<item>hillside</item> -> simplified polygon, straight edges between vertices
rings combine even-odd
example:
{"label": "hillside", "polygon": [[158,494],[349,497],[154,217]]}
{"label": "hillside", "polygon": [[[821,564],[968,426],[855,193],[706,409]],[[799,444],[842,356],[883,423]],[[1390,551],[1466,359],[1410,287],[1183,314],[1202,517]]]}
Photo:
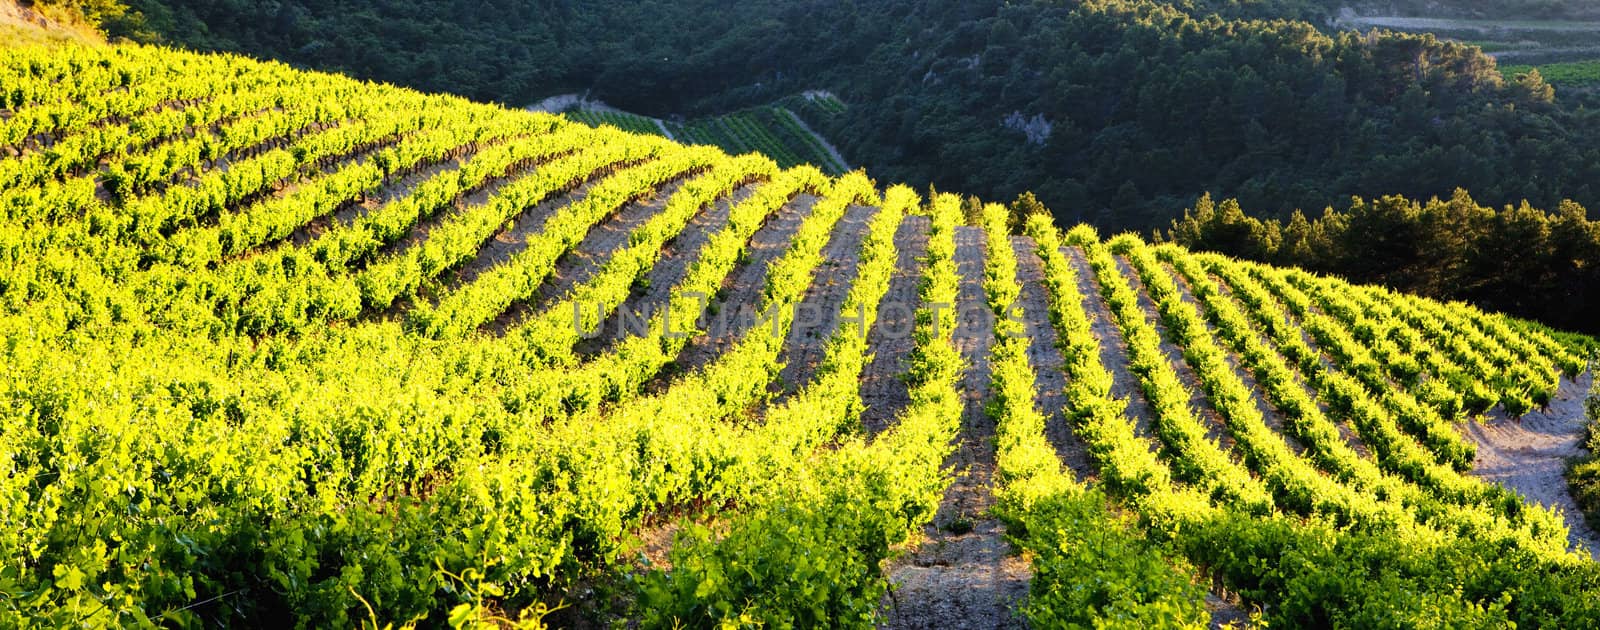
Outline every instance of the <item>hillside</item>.
{"label": "hillside", "polygon": [[80,12],[68,8],[36,5],[28,6],[9,0],[0,3],[0,45],[11,46],[38,44],[43,45],[66,42],[82,44],[96,44],[105,42],[103,36]]}
{"label": "hillside", "polygon": [[121,46],[5,50],[0,249],[1,460],[0,625],[444,625],[637,622],[642,626],[1017,624],[1201,625],[1259,608],[1273,625],[1388,623],[1584,627],[1600,622],[1595,541],[1560,484],[1558,454],[1577,451],[1588,358],[1538,328],[1475,309],[1078,228],[1062,233],[1041,215],[1013,236],[1004,206],[965,212],[958,197],[880,187],[859,172],[840,177],[568,120],[230,57]]}

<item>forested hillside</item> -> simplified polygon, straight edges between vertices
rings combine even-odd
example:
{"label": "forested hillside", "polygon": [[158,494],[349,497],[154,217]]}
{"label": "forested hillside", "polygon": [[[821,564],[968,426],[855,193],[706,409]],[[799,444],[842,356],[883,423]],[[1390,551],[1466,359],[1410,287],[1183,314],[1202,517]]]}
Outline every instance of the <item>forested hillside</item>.
{"label": "forested hillside", "polygon": [[[1106,227],[1160,227],[1208,191],[1272,216],[1341,203],[1351,195],[1447,196],[1462,186],[1490,206],[1528,201],[1550,209],[1569,198],[1587,206],[1600,204],[1600,116],[1560,104],[1539,78],[1505,80],[1477,49],[1418,36],[1339,33],[1327,26],[1335,4],[1305,0],[1010,2],[991,0],[775,1],[727,2],[708,0],[583,3],[499,0],[398,3],[358,0],[264,3],[241,0],[129,0],[148,30],[171,42],[207,49],[229,50],[516,105],[553,94],[585,90],[621,109],[658,117],[715,115],[817,89],[831,90],[851,105],[843,114],[810,120],[854,162],[895,180],[1004,199],[1030,188],[1065,221],[1088,219]],[[1443,5],[1473,16],[1510,5],[1464,0]],[[1531,2],[1558,14],[1582,3]],[[1309,22],[1237,21],[1237,18],[1296,17]]]}

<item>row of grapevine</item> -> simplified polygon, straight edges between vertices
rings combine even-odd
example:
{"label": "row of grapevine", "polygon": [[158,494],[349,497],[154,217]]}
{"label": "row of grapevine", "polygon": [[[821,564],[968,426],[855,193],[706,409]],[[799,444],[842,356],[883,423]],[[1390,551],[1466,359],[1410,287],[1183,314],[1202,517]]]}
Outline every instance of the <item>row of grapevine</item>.
{"label": "row of grapevine", "polygon": [[847,170],[846,166],[837,162],[814,135],[802,128],[792,114],[779,107],[762,107],[706,119],[698,119],[686,123],[669,125],[675,138],[687,142],[716,145],[732,152],[761,152],[786,167],[809,163],[830,174],[837,175]]}
{"label": "row of grapevine", "polygon": [[[1370,523],[1393,522],[1397,515],[1377,516],[1388,503],[1421,521],[1448,531],[1517,537],[1526,531],[1530,541],[1552,542],[1550,538],[1538,538],[1554,531],[1564,536],[1554,515],[1536,510],[1503,512],[1509,493],[1489,491],[1492,486],[1457,481],[1460,494],[1443,497],[1463,504],[1441,504],[1414,486],[1383,476],[1347,448],[1282,359],[1258,342],[1245,317],[1222,299],[1212,282],[1191,265],[1188,276],[1203,289],[1196,289],[1215,323],[1222,327],[1220,336],[1231,341],[1263,384],[1266,396],[1285,414],[1288,431],[1302,436],[1311,450],[1310,458],[1300,458],[1266,435],[1240,440],[1239,445],[1256,450],[1264,445],[1271,450],[1251,452],[1252,458],[1278,462],[1266,468],[1317,490],[1300,496],[1299,509],[1320,512],[1331,510],[1345,518]],[[1176,322],[1168,327],[1186,340],[1181,342],[1215,405],[1225,417],[1245,417],[1242,429],[1259,434],[1265,426],[1251,398],[1244,396],[1243,385],[1227,366],[1223,356],[1193,309],[1178,306],[1182,301],[1164,300],[1164,317]],[[1153,254],[1137,251],[1129,256],[1154,286],[1169,285],[1157,292],[1175,291],[1168,275],[1159,273]],[[1554,549],[1562,549],[1564,541],[1554,540]],[[1182,260],[1168,250],[1165,257]],[[1313,463],[1329,475],[1313,470]],[[1508,529],[1502,519],[1512,521]]]}
{"label": "row of grapevine", "polygon": [[[1415,328],[1405,324],[1385,302],[1373,300],[1358,291],[1315,291],[1314,296],[1322,308],[1348,326],[1365,343],[1371,344],[1372,356],[1381,363],[1376,369],[1385,369],[1397,383],[1416,390],[1419,398],[1434,408],[1444,420],[1455,420],[1464,415],[1484,413],[1498,403],[1499,395],[1486,383],[1454,361]],[[1369,373],[1364,376],[1372,383],[1382,382]]]}
{"label": "row of grapevine", "polygon": [[[916,339],[907,374],[911,403],[898,414],[896,425],[869,443],[852,438],[817,456],[813,466],[797,468],[754,509],[731,520],[726,535],[714,540],[703,529],[682,540],[673,552],[673,571],[654,574],[644,590],[645,624],[656,627],[684,624],[754,623],[787,626],[840,625],[856,627],[870,623],[888,586],[877,565],[889,554],[888,545],[904,540],[932,516],[950,478],[940,469],[958,427],[963,403],[956,387],[965,367],[950,340],[956,325],[953,308],[921,308],[916,316]],[[959,200],[944,195],[932,201],[932,225],[919,300],[927,305],[954,304],[959,282],[954,261],[954,233],[959,214]],[[810,585],[809,591],[792,588],[798,584]],[[740,571],[737,567],[757,567],[757,571]]]}
{"label": "row of grapevine", "polygon": [[[349,111],[361,117],[361,121],[302,136],[286,146],[231,163],[228,169],[209,170],[188,185],[174,186],[155,195],[142,195],[109,205],[96,198],[92,181],[75,177],[57,186],[45,185],[42,193],[14,205],[31,211],[13,210],[13,218],[26,224],[67,219],[46,234],[61,240],[85,236],[114,240],[130,236],[147,243],[182,223],[195,221],[257,195],[286,178],[318,167],[325,161],[361,149],[439,119],[437,114],[400,113],[380,117],[363,105]],[[74,230],[70,235],[61,233],[62,229]]]}
{"label": "row of grapevine", "polygon": [[[0,153],[0,177],[9,178],[0,225],[0,387],[0,602],[0,626],[427,624],[533,622],[563,601],[624,609],[638,625],[871,625],[890,585],[881,567],[929,521],[949,488],[948,460],[965,411],[955,303],[958,197],[935,197],[906,380],[910,400],[871,438],[859,427],[871,335],[900,257],[894,238],[924,201],[903,185],[882,193],[860,172],[841,177],[639,135],[228,57],[129,47],[0,55],[6,118],[27,131]],[[1075,228],[1064,238],[1044,215],[1027,222],[1033,249],[1006,236],[1004,207],[985,206],[984,295],[993,317],[988,412],[995,422],[997,514],[1035,572],[1023,612],[1033,625],[1203,625],[1206,583],[1222,585],[1278,625],[1594,625],[1600,570],[1569,550],[1561,516],[1465,473],[1474,453],[1453,424],[1492,405],[1536,405],[1585,368],[1580,343],[1493,316],[1318,278]],[[679,274],[646,328],[600,348],[581,343],[584,330],[614,319],[690,225],[719,202],[729,206]],[[1038,255],[1065,379],[1061,409],[1041,408],[1028,330],[1016,320],[1019,254]],[[798,304],[849,282],[819,366],[788,396],[778,382]],[[677,189],[576,281],[553,281],[560,261],[623,208],[675,180]],[[714,341],[700,330],[705,300],[757,268],[765,272],[756,310],[776,316]],[[854,205],[872,205],[854,276],[830,275],[825,264]],[[1087,446],[1096,476],[1075,478],[1052,447],[1045,422],[1059,416]],[[790,204],[809,209],[776,259],[750,255],[764,230]],[[1113,387],[1119,341],[1126,341],[1135,391],[1154,410],[1147,429]],[[665,565],[641,565],[628,551],[678,521]],[[531,236],[502,261],[484,257],[516,222]],[[784,143],[795,130],[756,111],[749,118]],[[761,141],[734,123],[727,140],[748,149]]]}
{"label": "row of grapevine", "polygon": [[[125,48],[113,54],[117,61],[85,59],[68,51],[59,61],[69,64],[84,62],[54,82],[24,81],[8,82],[8,100],[12,102],[12,115],[0,122],[0,146],[23,148],[24,142],[31,139],[59,140],[64,135],[89,129],[94,125],[131,116],[158,106],[188,103],[211,97],[220,83],[241,78],[236,73],[238,59],[225,56],[170,56],[156,49]],[[285,66],[274,64],[252,68],[252,76],[295,73]],[[28,93],[14,86],[24,83],[41,87]]]}
{"label": "row of grapevine", "polygon": [[1330,515],[1341,521],[1392,521],[1403,517],[1397,507],[1370,503],[1349,488],[1321,474],[1305,459],[1297,455],[1281,437],[1271,432],[1253,394],[1234,370],[1223,350],[1193,304],[1184,300],[1172,278],[1144,245],[1124,236],[1111,244],[1122,251],[1153,301],[1162,323],[1181,350],[1183,359],[1196,374],[1199,385],[1235,440],[1235,448],[1271,488],[1281,507],[1301,513]]}
{"label": "row of grapevine", "polygon": [[413,133],[384,148],[367,158],[343,165],[335,170],[302,183],[294,189],[239,210],[220,215],[215,224],[181,231],[145,254],[150,263],[165,262],[192,269],[241,255],[250,250],[285,238],[311,220],[328,215],[340,208],[360,201],[402,176],[424,167],[451,159],[461,152],[467,139],[473,142],[495,142],[518,133],[522,129],[512,126],[485,128],[475,121],[462,121]]}
{"label": "row of grapevine", "polygon": [[467,194],[496,179],[511,176],[536,163],[564,171],[567,181],[554,180],[547,185],[569,188],[620,157],[614,154],[574,158],[574,152],[594,139],[594,135],[566,130],[550,134],[519,138],[514,142],[482,148],[458,169],[437,174],[419,183],[405,195],[390,199],[348,223],[338,224],[312,238],[304,247],[283,247],[219,267],[215,284],[195,281],[196,289],[208,293],[220,312],[235,313],[238,328],[245,331],[297,330],[328,319],[348,319],[357,316],[365,305],[356,298],[360,295],[359,274],[367,264],[393,265],[395,257],[373,260],[385,247],[391,247],[420,223],[452,208]]}
{"label": "row of grapevine", "polygon": [[1135,292],[1120,269],[1111,249],[1090,234],[1079,231],[1069,235],[1069,242],[1082,248],[1095,275],[1106,303],[1128,346],[1130,370],[1139,378],[1144,395],[1153,410],[1151,421],[1163,443],[1176,476],[1207,492],[1217,501],[1250,513],[1264,514],[1273,509],[1274,501],[1265,484],[1253,477],[1245,467],[1233,459],[1215,442],[1208,439],[1208,430],[1190,404],[1190,395],[1161,345],[1161,337],[1147,319]]}
{"label": "row of grapevine", "polygon": [[[1045,434],[1045,418],[1035,406],[1035,372],[1028,357],[1029,331],[1012,317],[1021,288],[1017,279],[1017,260],[1007,233],[1008,209],[991,203],[983,213],[989,253],[985,289],[996,324],[990,365],[993,393],[987,409],[996,422],[996,495],[1009,528],[1019,534],[1013,539],[1030,554],[1033,572],[1028,603],[1023,612],[1034,627],[1086,625],[1113,620],[1123,623],[1195,627],[1207,621],[1200,588],[1190,570],[1167,551],[1144,538],[1134,525],[1114,515],[1104,495],[1079,485],[1065,469]],[[1141,588],[1127,591],[1110,585],[1136,582]],[[1095,539],[1095,545],[1080,544]]]}
{"label": "row of grapevine", "polygon": [[7,189],[14,190],[42,184],[54,178],[80,174],[101,160],[120,159],[136,155],[144,162],[155,161],[151,156],[139,154],[164,140],[177,138],[192,130],[227,136],[235,134],[220,133],[222,125],[244,118],[264,115],[272,108],[279,106],[298,89],[306,89],[304,85],[288,84],[287,78],[277,78],[275,83],[259,84],[255,82],[275,77],[252,75],[252,80],[235,84],[233,94],[211,94],[202,102],[182,107],[162,107],[144,111],[123,124],[109,124],[84,130],[61,138],[46,149],[27,151],[17,159],[0,160],[0,180]]}
{"label": "row of grapevine", "polygon": [[[712,237],[683,279],[673,289],[671,298],[651,315],[648,334],[628,336],[601,355],[575,368],[557,365],[544,368],[517,389],[516,405],[525,413],[545,418],[561,418],[589,411],[607,402],[626,402],[673,361],[696,335],[706,296],[714,295],[739,263],[744,246],[765,220],[803,188],[812,191],[826,190],[826,194],[812,208],[781,257],[769,264],[762,298],[755,312],[773,316],[771,326],[753,326],[742,339],[718,358],[747,370],[740,378],[714,386],[726,400],[747,399],[763,390],[777,372],[752,367],[773,365],[792,319],[794,305],[803,295],[831,231],[852,203],[869,202],[876,197],[869,179],[858,175],[839,180],[824,188],[824,178],[812,168],[795,169],[770,193],[747,200],[731,213],[728,227]],[[522,349],[539,342],[528,335],[539,332],[537,328],[524,328],[508,335],[521,358],[533,353]]]}
{"label": "row of grapevine", "polygon": [[[1380,466],[1451,503],[1482,506],[1480,515],[1462,514],[1456,519],[1484,532],[1510,525],[1535,542],[1533,548],[1566,549],[1565,528],[1559,517],[1548,511],[1524,505],[1516,495],[1500,487],[1458,475],[1452,468],[1438,464],[1417,442],[1400,431],[1390,411],[1375,395],[1368,393],[1358,379],[1342,371],[1342,365],[1336,360],[1325,365],[1307,345],[1296,328],[1288,327],[1273,333],[1281,349],[1292,356],[1309,382],[1316,387],[1330,415],[1352,425],[1360,437],[1373,451]],[[1320,315],[1297,307],[1305,298],[1291,288],[1235,270],[1217,259],[1207,261],[1208,267],[1223,277],[1252,312],[1251,316],[1263,327],[1269,319],[1284,321],[1279,298],[1308,330],[1322,330],[1325,338],[1336,338],[1339,329]]]}
{"label": "row of grapevine", "polygon": [[[452,504],[451,529],[475,533],[441,541],[450,554],[444,568],[456,572],[472,569],[505,584],[550,575],[573,563],[610,558],[627,533],[656,511],[680,501],[712,499],[731,490],[727,483],[712,483],[716,471],[705,464],[771,441],[769,427],[755,427],[746,434],[717,420],[749,408],[751,396],[765,388],[759,379],[743,398],[728,395],[727,387],[748,387],[744,381],[728,381],[728,373],[747,373],[762,360],[775,375],[774,356],[757,357],[734,349],[705,370],[661,394],[622,405],[603,418],[581,417],[508,440],[503,451],[482,461],[465,463],[473,473],[456,477],[437,491]],[[769,269],[769,282],[792,274],[798,281],[780,284],[773,298],[792,304],[810,284],[809,274],[840,212],[814,213],[786,256]],[[769,329],[756,328],[744,345],[753,348],[772,344]],[[846,195],[834,204],[842,207],[854,198]],[[749,205],[758,211],[764,204],[758,200]],[[484,557],[499,559],[483,566]],[[854,195],[848,187],[839,193]]]}
{"label": "row of grapevine", "polygon": [[[1177,487],[1171,470],[1156,454],[1157,447],[1149,438],[1139,435],[1128,416],[1128,399],[1113,396],[1114,377],[1100,357],[1101,340],[1093,330],[1085,300],[1093,299],[1078,288],[1079,269],[1075,269],[1060,236],[1048,217],[1039,215],[1029,218],[1025,229],[1036,245],[1036,252],[1044,262],[1051,323],[1056,329],[1068,379],[1065,414],[1086,444],[1109,491],[1138,508],[1144,517],[1168,527],[1203,515],[1212,509],[1206,493]],[[1099,240],[1090,228],[1079,228],[1071,237],[1076,244]]]}
{"label": "row of grapevine", "polygon": [[1433,344],[1450,360],[1490,387],[1497,397],[1496,401],[1511,416],[1520,416],[1536,404],[1543,405],[1553,394],[1557,383],[1549,375],[1539,376],[1528,373],[1524,366],[1512,367],[1510,357],[1497,345],[1475,345],[1488,341],[1479,332],[1451,318],[1422,309],[1396,294],[1389,293],[1378,298],[1388,304],[1394,314],[1418,331],[1424,339]]}
{"label": "row of grapevine", "polygon": [[1361,494],[1325,475],[1269,430],[1252,394],[1240,380],[1193,305],[1183,300],[1174,284],[1146,248],[1124,236],[1112,245],[1121,248],[1141,277],[1162,318],[1222,420],[1236,440],[1236,445],[1256,472],[1271,486],[1280,506],[1302,513],[1328,515],[1340,521],[1372,525],[1404,522],[1413,517],[1422,521],[1438,518],[1448,531],[1474,526],[1494,530],[1493,514],[1487,521],[1468,510],[1442,509],[1424,502],[1398,504]]}
{"label": "row of grapevine", "polygon": [[[1255,377],[1265,395],[1283,417],[1285,431],[1302,442],[1317,466],[1339,481],[1379,497],[1393,498],[1416,510],[1428,502],[1417,487],[1384,474],[1372,461],[1361,456],[1343,439],[1338,428],[1319,405],[1313,387],[1326,385],[1328,368],[1300,336],[1300,331],[1287,325],[1282,313],[1275,314],[1261,287],[1248,278],[1225,266],[1217,273],[1228,280],[1234,299],[1227,297],[1202,263],[1167,246],[1156,251],[1158,256],[1177,270],[1189,286],[1213,327]],[[1244,301],[1249,309],[1242,309],[1233,299]]]}
{"label": "row of grapevine", "polygon": [[[489,321],[515,303],[531,297],[554,269],[557,260],[581,242],[586,234],[606,218],[676,178],[729,166],[719,151],[682,151],[670,153],[659,160],[625,170],[589,189],[583,198],[558,210],[544,222],[540,233],[507,260],[479,274],[470,282],[440,297],[436,304],[413,309],[409,315],[415,328],[435,337],[460,337]],[[750,174],[742,171],[723,187],[727,191]]]}
{"label": "row of grapevine", "polygon": [[[1565,567],[1551,571],[1565,572],[1576,566],[1565,553],[1564,529],[1543,510],[1508,511],[1509,518],[1525,520],[1520,527],[1506,523],[1494,508],[1521,504],[1486,503],[1487,513],[1471,508],[1472,515],[1445,506],[1436,513],[1458,515],[1438,521],[1447,531],[1402,528],[1380,521],[1367,525],[1379,533],[1368,535],[1355,530],[1339,535],[1316,524],[1277,516],[1266,518],[1206,509],[1207,499],[1180,493],[1163,481],[1165,472],[1154,461],[1141,467],[1148,472],[1135,477],[1122,471],[1139,470],[1149,451],[1134,446],[1141,441],[1131,432],[1132,424],[1118,415],[1109,425],[1126,437],[1116,441],[1104,439],[1105,433],[1082,419],[1093,411],[1074,413],[1072,407],[1081,400],[1091,409],[1122,405],[1109,397],[1109,374],[1098,391],[1069,384],[1069,418],[1075,419],[1108,484],[1122,499],[1135,506],[1151,534],[1175,535],[1179,550],[1200,565],[1211,566],[1223,582],[1245,594],[1248,600],[1276,604],[1275,618],[1309,620],[1308,613],[1349,619],[1362,614],[1404,614],[1390,604],[1371,599],[1327,600],[1323,592],[1306,601],[1289,596],[1291,588],[1315,588],[1316,580],[1339,579],[1357,592],[1376,593],[1393,589],[1354,576],[1362,562],[1393,562],[1394,556],[1377,556],[1404,548],[1408,557],[1423,558],[1449,568],[1430,569],[1427,577],[1411,573],[1404,580],[1438,580],[1423,588],[1452,588],[1438,584],[1473,582],[1478,578],[1459,573],[1455,553],[1464,548],[1502,548],[1509,542],[1517,560],[1506,560],[1501,570],[1527,575],[1513,565]],[[1096,342],[1072,283],[1066,257],[1058,253],[1052,230],[1042,218],[1028,225],[1045,259],[1053,319],[1059,328],[1068,370],[1094,374],[1081,368],[1095,364]],[[1286,553],[1305,553],[1311,545],[1326,544],[1329,536],[1350,538],[1352,545],[1334,553],[1317,552],[1319,566],[1340,568],[1311,568],[1305,563],[1295,563],[1295,572],[1262,575],[1259,563]],[[1506,611],[1476,602],[1477,594],[1436,600],[1433,614],[1479,619]],[[1305,343],[1280,312],[1260,321],[1293,333],[1295,342]],[[1479,524],[1459,530],[1469,536],[1457,538],[1448,524],[1464,516]],[[1518,615],[1539,616],[1553,600],[1543,599]],[[1330,441],[1338,436],[1337,430],[1325,425],[1319,431]],[[1074,337],[1086,340],[1084,352],[1072,352]],[[1563,576],[1560,589],[1573,588],[1573,583]],[[1088,243],[1087,234],[1079,234],[1078,242]],[[1377,407],[1369,399],[1367,409]]]}
{"label": "row of grapevine", "polygon": [[[1342,294],[1332,291],[1317,291],[1315,296],[1320,307],[1345,326],[1354,342],[1344,336],[1343,331],[1327,330],[1339,346],[1330,346],[1329,351],[1348,363],[1346,370],[1360,380],[1374,395],[1383,394],[1385,402],[1401,425],[1434,453],[1439,462],[1461,470],[1469,469],[1476,449],[1456,431],[1452,421],[1458,420],[1466,404],[1464,399],[1458,402],[1446,387],[1435,386],[1457,373],[1452,364],[1439,365],[1440,373],[1447,375],[1442,379],[1428,378],[1419,389],[1424,397],[1421,401],[1410,393],[1422,373],[1422,364],[1396,347],[1385,327],[1399,327],[1393,319],[1378,322],[1366,317]],[[1429,365],[1437,365],[1437,361],[1430,360]],[[1398,373],[1404,377],[1389,378]]]}
{"label": "row of grapevine", "polygon": [[[627,247],[614,251],[594,276],[518,327],[530,360],[542,364],[571,363],[573,347],[580,336],[601,326],[607,315],[620,306],[638,280],[654,266],[667,242],[681,232],[699,211],[741,187],[757,181],[769,181],[779,173],[774,163],[762,156],[747,156],[720,163],[707,175],[688,181],[667,202],[663,210],[630,233]],[[795,188],[786,181],[777,186],[786,192]]]}

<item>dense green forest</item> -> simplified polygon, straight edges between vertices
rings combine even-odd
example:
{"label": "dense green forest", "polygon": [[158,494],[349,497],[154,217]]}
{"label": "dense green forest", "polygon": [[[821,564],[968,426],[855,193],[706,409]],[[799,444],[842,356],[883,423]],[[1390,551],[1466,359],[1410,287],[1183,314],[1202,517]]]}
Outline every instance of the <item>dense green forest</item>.
{"label": "dense green forest", "polygon": [[[1600,204],[1600,120],[1589,109],[1563,106],[1537,75],[1506,81],[1479,49],[1416,35],[1334,32],[1326,24],[1335,3],[1310,0],[1003,2],[998,0],[750,1],[701,0],[576,3],[552,0],[485,0],[408,3],[374,1],[130,0],[146,32],[199,49],[234,50],[364,77],[513,104],[580,90],[626,110],[661,117],[715,114],[816,89],[829,89],[852,105],[845,113],[812,120],[850,159],[882,177],[1004,199],[1030,188],[1065,221],[1090,220],[1109,228],[1161,227],[1208,191],[1280,217],[1297,208],[1317,209],[1350,197],[1395,194],[1424,198],[1466,186],[1485,203]],[[1498,3],[1461,2],[1466,13]],[[1270,15],[1307,20],[1245,21]]]}

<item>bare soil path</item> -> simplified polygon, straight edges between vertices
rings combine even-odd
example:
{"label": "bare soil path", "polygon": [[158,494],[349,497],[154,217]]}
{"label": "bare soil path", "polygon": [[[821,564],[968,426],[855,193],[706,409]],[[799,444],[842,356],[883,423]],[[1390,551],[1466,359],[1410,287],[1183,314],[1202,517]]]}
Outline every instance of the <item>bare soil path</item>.
{"label": "bare soil path", "polygon": [[[451,205],[412,225],[406,235],[380,248],[377,257],[403,252],[426,241],[432,230],[449,221],[451,216],[466,209],[486,204],[504,187],[512,182],[536,172],[542,164],[514,170],[504,177],[494,178],[467,192]],[[561,191],[546,198],[543,202],[522,210],[509,222],[512,227],[521,226],[541,227],[554,211],[584,198],[589,188],[601,181],[610,173],[610,169],[602,169],[589,175],[587,180],[569,191]],[[499,239],[506,230],[501,228],[491,240]]]}
{"label": "bare soil path", "polygon": [[992,482],[995,464],[994,423],[983,408],[989,391],[989,353],[993,338],[993,323],[982,286],[984,275],[985,237],[981,228],[957,227],[955,260],[961,280],[957,303],[958,325],[952,340],[968,366],[961,387],[965,400],[961,431],[947,464],[957,476],[945,495],[933,522],[924,527],[924,541],[888,568],[895,591],[885,611],[884,628],[1000,628],[1024,625],[1015,612],[1026,593],[1030,572],[1026,560],[1013,555],[1001,523],[987,513],[993,505]]}
{"label": "bare soil path", "polygon": [[1074,431],[1064,413],[1067,381],[1065,371],[1065,360],[1058,345],[1059,339],[1050,318],[1043,262],[1036,252],[1036,246],[1032,238],[1012,236],[1012,246],[1018,262],[1018,281],[1021,287],[1019,298],[1021,313],[1030,344],[1028,349],[1029,363],[1035,373],[1035,405],[1046,418],[1045,433],[1058,455],[1080,482],[1098,480],[1098,473],[1089,456],[1086,445]]}
{"label": "bare soil path", "polygon": [[421,184],[439,175],[458,170],[476,154],[475,150],[436,163],[426,164],[396,180],[384,184],[376,193],[368,195],[357,203],[344,204],[332,213],[319,216],[298,228],[286,241],[296,247],[304,246],[330,229],[349,224],[381,206],[411,194]]}
{"label": "bare soil path", "polygon": [[898,256],[894,273],[880,305],[877,318],[869,333],[869,346],[873,355],[862,374],[861,396],[865,406],[861,418],[863,427],[868,434],[874,434],[886,428],[900,408],[909,403],[907,388],[900,376],[907,371],[906,361],[913,346],[912,332],[914,311],[920,306],[919,289],[923,273],[922,259],[926,253],[928,235],[931,225],[926,216],[906,216],[897,230],[894,239]]}
{"label": "bare soil path", "polygon": [[1190,397],[1188,406],[1195,412],[1195,417],[1208,425],[1208,439],[1227,452],[1236,453],[1234,440],[1224,421],[1216,410],[1202,387],[1197,375],[1184,359],[1182,350],[1173,340],[1161,319],[1158,308],[1138,274],[1129,262],[1121,256],[1116,256],[1116,264],[1137,296],[1138,303],[1147,320],[1160,334],[1161,341],[1160,348],[1179,378]]}
{"label": "bare soil path", "polygon": [[1084,308],[1091,321],[1091,330],[1099,340],[1101,361],[1114,380],[1110,395],[1128,401],[1127,412],[1136,425],[1136,433],[1145,438],[1152,449],[1156,449],[1155,435],[1151,425],[1154,414],[1143,394],[1137,379],[1130,371],[1126,341],[1110,314],[1109,307],[1100,292],[1099,282],[1081,249],[1064,245],[1062,251],[1077,274],[1078,289],[1084,297]]}
{"label": "bare soil path", "polygon": [[827,153],[843,170],[849,170],[849,163],[832,143],[828,141],[826,137],[818,133],[799,116],[787,108],[777,108],[784,114],[788,116],[806,133],[810,134]]}
{"label": "bare soil path", "polygon": [[709,363],[730,348],[755,323],[770,265],[787,251],[800,225],[811,212],[812,204],[788,203],[752,236],[746,252],[746,262],[735,268],[723,285],[720,298],[711,301],[704,324],[708,333],[694,338],[679,357],[678,370],[691,372]]}
{"label": "bare soil path", "polygon": [[577,347],[580,354],[594,355],[630,336],[630,329],[622,324],[623,321],[641,321],[667,303],[674,286],[678,284],[701,256],[701,251],[713,235],[726,229],[732,206],[747,198],[753,188],[747,188],[702,209],[682,232],[668,241],[656,263],[630,293],[629,297],[601,324],[598,335],[580,341]]}
{"label": "bare soil path", "polygon": [[[1346,445],[1362,457],[1372,460],[1372,456],[1370,450],[1350,423],[1334,419],[1324,398],[1316,392],[1315,388],[1304,382],[1305,374],[1299,367],[1291,363],[1302,382],[1312,394],[1318,406],[1334,423]],[[1275,296],[1272,303],[1277,316],[1288,322],[1291,328],[1298,331],[1301,339],[1311,351],[1315,353],[1324,369],[1332,371],[1337,370],[1328,354],[1321,349],[1314,338],[1306,330],[1297,317],[1290,313]],[[1221,294],[1232,300],[1235,306],[1248,313],[1249,307],[1234,294],[1233,288],[1222,278],[1212,273],[1212,280],[1217,283]],[[1281,353],[1280,347],[1275,340],[1263,338],[1263,342],[1270,348]]]}
{"label": "bare soil path", "polygon": [[[559,259],[554,272],[541,286],[533,300],[541,302],[563,293],[593,274],[614,251],[625,243],[632,230],[660,211],[685,180],[676,179],[652,190],[633,202],[625,204],[594,225],[580,242]],[[544,233],[549,215],[540,220],[515,222],[510,229],[502,230],[480,248],[478,255],[460,267],[454,275],[451,285],[459,287],[469,284],[483,273],[509,260],[527,248],[528,240]]]}
{"label": "bare soil path", "polygon": [[1585,521],[1570,493],[1564,472],[1569,459],[1585,454],[1582,444],[1586,423],[1583,402],[1594,377],[1592,370],[1575,381],[1565,381],[1548,409],[1530,412],[1519,421],[1508,418],[1497,408],[1485,423],[1466,423],[1466,432],[1478,445],[1473,474],[1517,491],[1528,501],[1563,511],[1569,531],[1569,540],[1574,547],[1587,547],[1592,557],[1600,548],[1600,537]]}
{"label": "bare soil path", "polygon": [[[585,238],[565,254],[559,257],[553,270],[530,299],[514,304],[484,328],[499,334],[532,313],[540,312],[553,303],[565,297],[575,288],[591,280],[615,254],[629,243],[631,234],[664,209],[671,198],[681,187],[684,180],[676,180],[657,188],[641,199],[629,203],[590,229]],[[513,235],[514,229],[502,235],[510,243],[502,243],[500,236],[488,246],[498,249],[500,255],[508,258],[526,247],[527,240],[532,234]]]}
{"label": "bare soil path", "polygon": [[1184,301],[1194,307],[1197,313],[1203,320],[1204,328],[1224,352],[1230,368],[1246,387],[1250,394],[1267,427],[1284,440],[1294,454],[1303,457],[1307,449],[1303,443],[1285,430],[1283,416],[1272,404],[1252,371],[1245,367],[1241,358],[1232,349],[1230,344],[1219,335],[1215,326],[1206,315],[1205,309],[1194,296],[1192,287],[1184,276],[1165,263],[1161,263],[1162,271],[1170,276]]}
{"label": "bare soil path", "polygon": [[781,396],[791,395],[811,380],[824,356],[827,341],[837,329],[839,311],[857,276],[861,247],[872,219],[878,210],[873,207],[855,206],[849,208],[834,230],[824,251],[823,258],[797,310],[795,319],[779,357],[784,366],[777,380],[772,383],[771,390]]}

